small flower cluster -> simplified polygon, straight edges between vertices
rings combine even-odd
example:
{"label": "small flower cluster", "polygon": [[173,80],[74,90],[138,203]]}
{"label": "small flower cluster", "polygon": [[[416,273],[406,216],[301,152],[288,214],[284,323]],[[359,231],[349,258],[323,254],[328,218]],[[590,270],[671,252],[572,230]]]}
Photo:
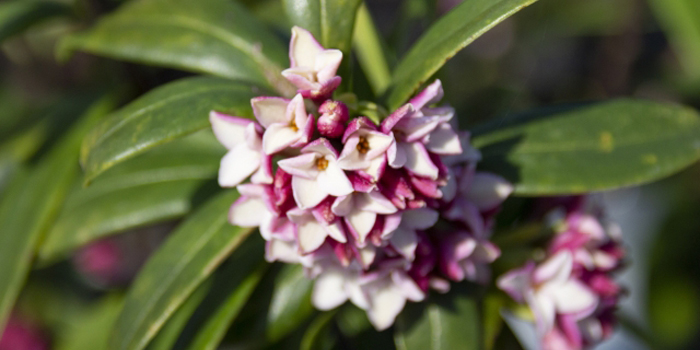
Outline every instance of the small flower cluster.
{"label": "small flower cluster", "polygon": [[310,278],[316,278],[312,299],[315,306],[323,310],[332,309],[349,300],[366,311],[371,322],[380,330],[390,327],[406,302],[423,300],[431,287],[441,290],[449,289],[448,279],[482,281],[489,280],[488,266],[501,252],[488,240],[493,218],[502,201],[513,191],[511,185],[498,176],[475,172],[475,166],[481,155],[469,145],[469,135],[455,133],[453,126],[454,109],[447,106],[433,107],[443,96],[441,82],[436,81],[377,125],[365,116],[352,116],[346,105],[331,98],[342,80],[336,73],[342,59],[341,51],[324,49],[307,30],[296,27],[292,30],[290,49],[291,67],[281,73],[298,88],[298,94],[290,100],[276,97],[256,97],[251,102],[256,121],[212,112],[210,118],[214,134],[229,151],[220,162],[219,184],[224,187],[236,187],[242,196],[231,207],[229,218],[232,224],[245,227],[258,227],[266,243],[266,260],[303,264]]}
{"label": "small flower cluster", "polygon": [[620,228],[613,224],[604,227],[596,216],[586,214],[577,209],[567,214],[555,227],[557,233],[547,248],[547,259],[538,265],[531,261],[522,268],[511,271],[498,279],[498,286],[518,302],[527,304],[535,317],[538,332],[545,350],[564,349],[574,350],[590,347],[610,337],[613,331],[615,309],[623,290],[613,279],[613,273],[621,268],[625,253],[619,241]]}

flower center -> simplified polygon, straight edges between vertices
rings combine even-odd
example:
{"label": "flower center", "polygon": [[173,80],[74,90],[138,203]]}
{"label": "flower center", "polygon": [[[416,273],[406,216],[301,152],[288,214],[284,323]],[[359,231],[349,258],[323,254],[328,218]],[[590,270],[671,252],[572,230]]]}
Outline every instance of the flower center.
{"label": "flower center", "polygon": [[366,154],[370,149],[369,141],[368,141],[366,137],[361,136],[359,139],[359,141],[356,147],[359,153],[364,154]]}
{"label": "flower center", "polygon": [[316,159],[316,165],[317,169],[322,171],[326,169],[327,168],[329,163],[328,161],[325,157],[321,157]]}
{"label": "flower center", "polygon": [[292,118],[290,122],[289,123],[289,127],[295,132],[297,132],[299,129],[297,125],[296,126],[295,118]]}

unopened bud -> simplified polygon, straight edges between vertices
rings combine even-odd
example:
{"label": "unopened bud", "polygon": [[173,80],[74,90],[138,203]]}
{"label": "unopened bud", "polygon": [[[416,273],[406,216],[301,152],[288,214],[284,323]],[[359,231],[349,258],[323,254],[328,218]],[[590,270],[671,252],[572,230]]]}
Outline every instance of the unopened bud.
{"label": "unopened bud", "polygon": [[340,137],[344,133],[347,120],[349,116],[347,107],[344,103],[336,101],[328,100],[319,107],[319,113],[321,114],[318,120],[317,127],[318,130],[321,135],[330,138],[335,138]]}

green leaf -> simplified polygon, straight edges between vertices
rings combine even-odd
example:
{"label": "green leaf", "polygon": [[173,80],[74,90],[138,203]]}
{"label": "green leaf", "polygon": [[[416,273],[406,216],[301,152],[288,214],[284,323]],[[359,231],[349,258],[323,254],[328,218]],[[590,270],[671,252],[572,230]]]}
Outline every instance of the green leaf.
{"label": "green leaf", "polygon": [[677,52],[678,57],[689,79],[697,81],[700,81],[700,3],[696,0],[648,0],[650,6],[654,13]]}
{"label": "green leaf", "polygon": [[337,342],[337,338],[333,337],[330,331],[336,311],[334,310],[329,312],[325,312],[316,317],[306,330],[302,339],[300,346],[300,350],[310,350],[333,349],[336,342]]}
{"label": "green leaf", "polygon": [[[264,242],[258,237],[250,237],[244,246],[225,263],[215,277],[214,285],[205,305],[195,314],[194,318],[203,320],[196,328],[196,333],[189,337],[186,332],[184,338],[193,338],[187,348],[194,350],[214,350],[218,348],[227,331],[244,306],[252,295],[270,265],[264,259]],[[188,341],[183,340],[182,345]]]}
{"label": "green leaf", "polygon": [[70,6],[55,1],[33,0],[15,0],[13,1],[7,1],[0,4],[0,42],[16,34],[18,34],[35,24],[48,18],[70,14]]}
{"label": "green leaf", "polygon": [[404,103],[424,83],[443,66],[445,62],[484,33],[523,8],[538,0],[465,0],[433,25],[427,32],[423,34],[400,62],[393,73],[392,82],[392,89],[388,97],[388,106],[390,110],[394,110]]}
{"label": "green leaf", "polygon": [[208,116],[211,109],[243,117],[253,117],[249,99],[262,93],[251,86],[221,79],[197,77],[180,80],[155,89],[113,114],[91,132],[86,138],[81,151],[81,161],[86,173],[86,182],[89,182],[98,175],[116,164],[156,146],[205,128],[210,127]]}
{"label": "green leaf", "polygon": [[201,284],[197,288],[177,310],[168,320],[148,346],[147,350],[172,350],[178,339],[192,316],[203,301],[207,298],[208,294],[212,287],[211,277]]}
{"label": "green leaf", "polygon": [[128,3],[115,12],[101,19],[96,26],[89,31],[68,36],[60,44],[58,51],[59,59],[67,59],[76,49],[113,58],[210,74],[221,77],[246,81],[288,92],[288,82],[281,75],[282,68],[288,65],[287,51],[284,45],[240,5],[234,1],[224,0],[141,0]]}
{"label": "green leaf", "polygon": [[63,328],[58,332],[54,344],[54,349],[59,350],[106,350],[111,329],[123,305],[123,297],[119,295],[110,295],[101,299],[95,303],[86,310],[82,310],[68,320],[67,328]]}
{"label": "green leaf", "polygon": [[367,6],[363,4],[359,9],[357,15],[353,38],[353,45],[357,54],[359,63],[365,74],[370,84],[375,95],[379,96],[384,93],[391,81],[391,74],[384,53],[380,35],[377,30]]}
{"label": "green leaf", "polygon": [[226,191],[208,202],[181,224],[163,245],[149,260],[137,277],[127,295],[124,308],[115,326],[110,342],[110,349],[137,350],[143,349],[173,313],[186,299],[245,238],[251,233],[253,229],[233,227],[227,221],[228,208],[239,197],[236,191]]}
{"label": "green leaf", "polygon": [[652,102],[623,99],[614,101],[588,105],[578,108],[557,108],[522,116],[510,122],[497,121],[490,127],[475,131],[473,145],[481,150],[483,157],[480,167],[497,172],[515,184],[515,193],[519,195],[562,195],[604,190],[641,184],[657,180],[677,172],[700,159],[700,120],[697,112],[689,108]]}
{"label": "green leaf", "polygon": [[217,142],[209,132],[204,134],[198,133],[155,149],[111,168],[101,176],[90,186],[86,188],[79,187],[70,194],[62,211],[41,247],[38,257],[41,264],[49,263],[85,244],[110,234],[180,217],[191,211],[196,203],[205,198],[219,187],[210,180],[215,177],[224,148],[217,144],[210,144]]}
{"label": "green leaf", "polygon": [[325,48],[334,48],[343,51],[346,61],[349,57],[348,54],[350,50],[355,19],[358,7],[363,2],[360,0],[284,0],[285,9],[292,24],[301,27],[310,31]]}
{"label": "green leaf", "polygon": [[[400,350],[421,350],[462,349],[467,350],[480,349],[481,327],[478,306],[476,301],[471,294],[460,291],[454,291],[447,295],[434,295],[426,302],[415,304],[409,303],[397,319],[394,336],[396,348]],[[460,286],[454,286],[454,289],[465,289]]]}
{"label": "green leaf", "polygon": [[30,172],[17,174],[16,179],[10,186],[0,206],[0,277],[0,329],[2,329],[13,304],[28,274],[38,243],[55,218],[78,172],[78,152],[83,135],[115,105],[114,96],[109,96],[93,104],[84,116]]}
{"label": "green leaf", "polygon": [[285,265],[275,280],[273,294],[269,309],[267,320],[268,321],[267,332],[268,340],[273,343],[281,339],[293,331],[303,323],[310,317],[314,310],[311,304],[311,294],[313,285],[313,281],[307,278],[301,265]]}

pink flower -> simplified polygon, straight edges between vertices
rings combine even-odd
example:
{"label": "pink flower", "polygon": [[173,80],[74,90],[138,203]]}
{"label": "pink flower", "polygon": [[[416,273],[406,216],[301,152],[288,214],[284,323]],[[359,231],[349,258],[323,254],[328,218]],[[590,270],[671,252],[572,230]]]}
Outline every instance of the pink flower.
{"label": "pink flower", "polygon": [[223,187],[235,187],[251,175],[253,176],[251,180],[256,183],[272,183],[272,167],[271,158],[262,152],[262,128],[254,122],[247,119],[231,116],[212,111],[209,117],[213,131],[219,142],[230,151],[222,158],[219,170],[219,184]]}
{"label": "pink flower", "polygon": [[14,314],[8,320],[4,330],[0,330],[0,350],[47,350],[50,348],[46,335],[41,332],[36,325],[21,319]]}
{"label": "pink flower", "polygon": [[368,193],[357,192],[336,198],[332,206],[332,212],[343,218],[350,231],[356,239],[359,247],[363,247],[370,232],[375,225],[378,215],[383,214],[383,215],[392,214],[397,211],[396,207],[378,191],[372,191]]}
{"label": "pink flower", "polygon": [[359,117],[352,121],[345,132],[342,140],[345,145],[339,159],[338,163],[341,168],[345,170],[350,170],[359,171],[373,182],[376,182],[383,174],[386,163],[386,152],[394,141],[393,135],[379,132],[374,124],[368,119],[364,117]]}
{"label": "pink flower", "polygon": [[586,286],[572,275],[573,263],[573,258],[569,252],[563,250],[536,267],[531,263],[523,268],[511,271],[499,278],[497,283],[500,288],[505,291],[516,301],[527,303],[535,316],[538,331],[542,337],[550,332],[555,326],[556,315],[568,315],[577,320],[581,320],[592,314],[598,305],[598,297]]}
{"label": "pink flower", "polygon": [[330,195],[335,196],[344,196],[353,192],[353,187],[343,170],[339,167],[337,151],[333,147],[326,139],[320,138],[309,144],[301,150],[302,154],[296,157],[281,160],[277,163],[284,171],[292,175],[292,182],[293,194],[299,209],[306,209],[314,207]]}
{"label": "pink flower", "polygon": [[482,284],[486,284],[490,281],[491,273],[489,265],[497,259],[500,255],[500,249],[494,244],[486,239],[480,239],[467,232],[462,231],[453,233],[446,233],[444,238],[439,239],[440,248],[439,261],[442,272],[449,278],[455,281],[467,280]]}
{"label": "pink flower", "polygon": [[291,68],[285,70],[281,73],[298,88],[300,93],[306,98],[310,98],[316,100],[323,100],[328,97],[337,87],[341,83],[341,78],[336,73],[343,57],[342,52],[334,49],[326,49],[318,43],[311,33],[304,29],[296,26],[292,28],[292,35],[289,53]]}
{"label": "pink flower", "polygon": [[254,98],[251,102],[255,116],[258,121],[265,129],[262,141],[262,148],[265,154],[270,155],[281,151],[288,147],[299,147],[303,146],[309,142],[313,132],[314,122],[313,115],[307,114],[302,96],[298,94],[291,100],[274,97],[260,97]]}
{"label": "pink flower", "polygon": [[318,118],[317,127],[318,131],[322,136],[330,138],[337,138],[343,135],[349,117],[348,108],[344,103],[337,101],[327,100],[320,106],[318,112],[322,115]]}

